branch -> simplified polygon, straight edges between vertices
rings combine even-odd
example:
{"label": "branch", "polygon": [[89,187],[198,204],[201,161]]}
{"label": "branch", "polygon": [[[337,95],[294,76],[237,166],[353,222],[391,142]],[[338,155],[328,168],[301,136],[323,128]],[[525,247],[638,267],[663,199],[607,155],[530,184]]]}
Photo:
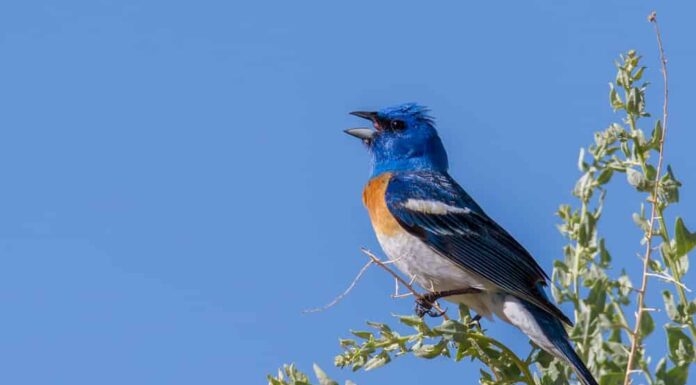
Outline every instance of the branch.
{"label": "branch", "polygon": [[647,19],[654,24],[660,56],[664,86],[663,118],[662,125],[662,131],[659,144],[658,161],[655,174],[654,187],[650,201],[651,205],[651,213],[646,236],[645,253],[643,259],[643,265],[641,281],[641,286],[638,292],[636,318],[635,326],[631,335],[631,345],[624,382],[624,385],[630,385],[632,370],[635,364],[637,351],[642,342],[642,335],[640,334],[643,312],[646,310],[644,306],[646,292],[649,275],[649,264],[652,251],[652,242],[654,234],[654,228],[655,222],[659,214],[658,211],[659,190],[661,173],[664,155],[664,143],[667,131],[668,105],[668,79],[666,65],[666,61],[662,44],[661,35],[656,17],[656,12],[653,11]]}
{"label": "branch", "polygon": [[363,266],[351,283],[345,291],[340,294],[329,303],[321,307],[310,309],[304,310],[303,313],[311,313],[323,311],[328,309],[334,306],[350,293],[367,269],[372,265],[373,261],[371,259]]}
{"label": "branch", "polygon": [[[412,284],[406,281],[399,275],[391,269],[381,260],[377,257],[369,249],[362,247],[361,251],[370,258],[372,262],[373,262],[383,269],[395,278],[396,281],[405,287],[416,297],[420,297],[422,295],[413,288]],[[445,320],[449,320],[445,312],[440,306],[437,302],[433,302],[433,307],[441,314]]]}

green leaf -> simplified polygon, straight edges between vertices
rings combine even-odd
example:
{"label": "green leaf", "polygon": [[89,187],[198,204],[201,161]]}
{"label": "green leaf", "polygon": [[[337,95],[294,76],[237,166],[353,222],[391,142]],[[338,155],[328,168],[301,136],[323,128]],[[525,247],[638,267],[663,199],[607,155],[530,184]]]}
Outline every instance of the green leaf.
{"label": "green leaf", "polygon": [[585,150],[584,148],[580,148],[579,156],[578,161],[578,165],[579,171],[584,172],[586,172],[589,168],[588,164],[584,161],[585,155]]}
{"label": "green leaf", "polygon": [[656,151],[659,150],[660,142],[662,135],[663,131],[661,123],[658,119],[656,123],[655,127],[652,132],[650,141],[648,143],[649,148],[656,150]]}
{"label": "green leaf", "polygon": [[666,330],[668,339],[669,357],[676,365],[680,365],[684,363],[691,363],[694,359],[694,345],[690,338],[684,333],[680,327],[672,325],[666,325]]}
{"label": "green leaf", "polygon": [[379,330],[383,333],[392,333],[391,328],[387,325],[383,323],[381,323],[370,321],[366,321],[367,325],[374,328]]}
{"label": "green leaf", "polygon": [[465,305],[464,304],[460,304],[458,308],[458,317],[460,322],[470,319],[471,317],[469,308]]}
{"label": "green leaf", "polygon": [[640,327],[640,331],[643,337],[650,335],[653,332],[655,328],[655,324],[650,312],[646,311],[645,310],[642,314],[641,318],[642,318]]}
{"label": "green leaf", "polygon": [[681,217],[677,217],[675,225],[675,250],[677,254],[681,256],[690,252],[696,245],[696,233],[691,233],[686,227]]}
{"label": "green leaf", "polygon": [[610,91],[609,100],[610,98],[610,104],[611,106],[615,111],[623,107],[623,103],[614,86],[612,83],[609,83]]}
{"label": "green leaf", "polygon": [[680,256],[675,259],[676,264],[675,265],[676,270],[678,270],[679,274],[682,275],[686,273],[688,271],[689,267],[689,261],[688,254],[685,254]]}
{"label": "green leaf", "polygon": [[681,318],[673,297],[672,293],[666,289],[662,294],[666,312],[668,316],[671,320],[675,322],[679,322],[680,318]]}
{"label": "green leaf", "polygon": [[554,268],[566,273],[569,271],[569,267],[563,261],[559,260],[554,260],[553,264]]}
{"label": "green leaf", "polygon": [[617,282],[619,283],[620,287],[619,286],[619,291],[623,296],[627,296],[630,292],[633,287],[633,286],[629,277],[624,273],[618,278]]}
{"label": "green leaf", "polygon": [[599,247],[600,263],[602,267],[608,267],[612,259],[610,254],[606,247],[604,238],[599,239]]}
{"label": "green leaf", "polygon": [[640,191],[646,191],[649,185],[648,181],[643,174],[643,173],[632,168],[626,168],[626,174],[628,183],[635,188]]}
{"label": "green leaf", "polygon": [[416,357],[419,357],[429,359],[435,358],[441,355],[447,348],[447,341],[443,339],[435,345],[426,344],[413,349],[413,352]]}
{"label": "green leaf", "polygon": [[683,364],[674,367],[668,370],[665,377],[665,383],[669,385],[685,385],[688,377],[689,364]]}
{"label": "green leaf", "polygon": [[643,216],[637,213],[633,213],[632,216],[634,223],[645,232],[647,233],[649,229],[649,223],[647,219]]}
{"label": "green leaf", "polygon": [[659,381],[657,381],[656,385],[667,385],[667,372],[666,367],[667,361],[665,357],[662,357],[658,362],[656,366],[655,373],[655,378]]}
{"label": "green leaf", "polygon": [[337,385],[339,384],[335,381],[329,378],[323,370],[315,363],[314,362],[313,367],[314,373],[318,380],[320,385]]}
{"label": "green leaf", "polygon": [[601,279],[596,281],[590,290],[586,300],[585,300],[588,305],[592,306],[593,313],[602,311],[605,305],[607,297],[606,289],[606,281]]}
{"label": "green leaf", "polygon": [[370,339],[373,335],[373,333],[372,332],[364,331],[355,331],[351,330],[350,332],[357,337],[361,338],[362,339]]}
{"label": "green leaf", "polygon": [[268,375],[267,377],[269,385],[311,385],[307,376],[303,373],[296,369],[293,363],[289,365],[283,365],[283,368],[278,370],[277,376],[275,377]]}
{"label": "green leaf", "polygon": [[593,191],[591,190],[593,179],[591,173],[587,172],[583,176],[578,179],[574,188],[573,193],[578,198],[585,200],[585,199],[589,200]]}
{"label": "green leaf", "polygon": [[626,111],[630,114],[636,114],[638,113],[638,109],[639,97],[638,89],[634,87],[632,87],[629,91],[627,96],[626,99]]}
{"label": "green leaf", "polygon": [[534,360],[540,364],[542,368],[548,368],[553,360],[554,360],[554,357],[547,352],[543,350],[538,350],[536,356],[536,360]]}
{"label": "green leaf", "polygon": [[371,358],[366,362],[364,366],[364,370],[367,371],[375,369],[385,365],[392,360],[387,352],[381,352],[381,353]]}
{"label": "green leaf", "polygon": [[613,174],[613,169],[609,168],[605,168],[607,169],[602,170],[596,180],[598,184],[602,185],[608,183],[610,180]]}
{"label": "green leaf", "polygon": [[459,322],[452,320],[446,320],[440,325],[433,328],[433,330],[446,337],[447,338],[456,340],[468,334],[470,330],[467,326]]}
{"label": "green leaf", "polygon": [[415,316],[398,316],[399,321],[404,324],[415,328],[421,327],[425,325],[424,320],[420,317],[418,317],[414,315]]}
{"label": "green leaf", "polygon": [[634,73],[633,78],[636,82],[637,81],[641,79],[645,69],[647,68],[644,66],[642,66]]}
{"label": "green leaf", "polygon": [[666,172],[660,180],[659,186],[661,196],[669,203],[675,203],[679,201],[679,188],[681,187],[681,183],[675,177],[671,166],[667,166]]}

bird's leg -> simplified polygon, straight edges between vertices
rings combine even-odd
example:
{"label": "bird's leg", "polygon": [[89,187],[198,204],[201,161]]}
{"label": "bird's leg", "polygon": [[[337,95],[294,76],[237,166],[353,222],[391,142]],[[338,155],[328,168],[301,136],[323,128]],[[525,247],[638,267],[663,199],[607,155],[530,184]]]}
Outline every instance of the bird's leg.
{"label": "bird's leg", "polygon": [[432,317],[438,317],[443,315],[446,310],[441,312],[432,310],[433,305],[438,299],[454,295],[471,294],[481,293],[480,289],[473,288],[469,287],[469,288],[429,292],[429,293],[417,296],[416,301],[415,311],[418,316],[422,317],[427,314]]}

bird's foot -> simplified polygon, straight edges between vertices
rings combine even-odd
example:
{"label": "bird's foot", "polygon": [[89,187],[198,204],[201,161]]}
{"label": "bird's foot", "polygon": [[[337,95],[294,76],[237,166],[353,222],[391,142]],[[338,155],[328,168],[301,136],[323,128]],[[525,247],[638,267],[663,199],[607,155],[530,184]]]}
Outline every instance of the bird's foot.
{"label": "bird's foot", "polygon": [[415,311],[418,316],[422,317],[427,314],[432,317],[439,317],[445,314],[447,309],[441,311],[433,310],[433,307],[436,301],[441,298],[455,295],[470,294],[476,294],[481,292],[481,289],[471,288],[466,288],[451,290],[429,292],[429,293],[417,296],[416,299]]}
{"label": "bird's foot", "polygon": [[419,295],[416,299],[415,310],[416,315],[421,318],[427,315],[434,318],[442,316],[446,313],[447,309],[440,311],[433,308],[436,301],[438,297],[436,296],[437,292],[434,292],[423,295]]}

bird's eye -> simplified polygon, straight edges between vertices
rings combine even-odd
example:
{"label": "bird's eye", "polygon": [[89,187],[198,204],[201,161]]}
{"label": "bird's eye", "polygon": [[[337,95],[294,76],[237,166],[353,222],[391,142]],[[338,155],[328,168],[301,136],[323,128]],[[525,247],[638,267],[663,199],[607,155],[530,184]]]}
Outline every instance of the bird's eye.
{"label": "bird's eye", "polygon": [[402,130],[405,128],[405,124],[403,121],[399,120],[393,120],[390,122],[390,126],[392,130]]}

